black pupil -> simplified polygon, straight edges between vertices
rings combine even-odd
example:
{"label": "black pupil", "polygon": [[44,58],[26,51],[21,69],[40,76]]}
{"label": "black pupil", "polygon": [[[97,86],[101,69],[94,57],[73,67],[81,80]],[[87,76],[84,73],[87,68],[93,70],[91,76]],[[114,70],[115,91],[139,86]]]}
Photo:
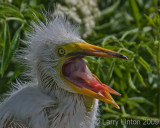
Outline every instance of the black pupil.
{"label": "black pupil", "polygon": [[64,54],[64,49],[59,49],[59,53],[61,54]]}

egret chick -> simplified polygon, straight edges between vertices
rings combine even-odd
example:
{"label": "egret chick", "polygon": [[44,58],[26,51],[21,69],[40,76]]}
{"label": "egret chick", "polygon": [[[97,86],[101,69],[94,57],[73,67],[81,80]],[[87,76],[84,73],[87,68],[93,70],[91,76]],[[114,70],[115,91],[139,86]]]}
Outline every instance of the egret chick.
{"label": "egret chick", "polygon": [[110,94],[120,95],[120,94],[108,86],[102,83],[90,70],[83,59],[86,56],[109,57],[127,59],[127,57],[116,52],[93,45],[90,44],[81,39],[76,27],[69,22],[63,14],[58,13],[56,10],[53,15],[48,18],[45,16],[46,20],[45,23],[39,20],[38,19],[38,23],[32,23],[32,32],[26,34],[26,38],[27,38],[24,42],[28,48],[20,50],[25,54],[19,56],[25,60],[25,63],[29,70],[24,74],[31,79],[30,82],[17,82],[14,86],[15,89],[11,92],[9,97],[4,100],[0,105],[0,128],[16,127],[23,128],[93,128],[96,126],[98,103],[98,99],[105,102],[110,104],[119,109],[119,107],[114,100]]}

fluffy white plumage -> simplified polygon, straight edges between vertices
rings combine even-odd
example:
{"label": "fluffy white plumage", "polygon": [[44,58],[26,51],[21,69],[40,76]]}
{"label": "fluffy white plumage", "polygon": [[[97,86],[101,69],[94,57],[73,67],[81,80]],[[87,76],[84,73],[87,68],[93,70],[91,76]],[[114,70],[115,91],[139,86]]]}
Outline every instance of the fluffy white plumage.
{"label": "fluffy white plumage", "polygon": [[0,105],[0,128],[16,127],[23,128],[85,128],[94,128],[96,124],[96,119],[98,103],[98,99],[93,101],[93,107],[91,110],[87,109],[86,101],[88,101],[88,97],[74,93],[71,88],[60,79],[57,75],[57,71],[53,69],[56,64],[57,66],[58,58],[54,51],[57,46],[62,44],[75,42],[79,42],[83,41],[80,37],[77,30],[76,30],[75,26],[71,25],[67,19],[61,13],[60,15],[56,10],[51,18],[44,17],[46,18],[45,24],[38,19],[38,24],[32,22],[32,27],[33,29],[31,33],[26,33],[28,39],[24,42],[28,48],[21,50],[24,54],[19,56],[21,57],[28,68],[28,72],[24,74],[31,79],[30,83],[17,82],[13,88],[15,88],[9,95]]}

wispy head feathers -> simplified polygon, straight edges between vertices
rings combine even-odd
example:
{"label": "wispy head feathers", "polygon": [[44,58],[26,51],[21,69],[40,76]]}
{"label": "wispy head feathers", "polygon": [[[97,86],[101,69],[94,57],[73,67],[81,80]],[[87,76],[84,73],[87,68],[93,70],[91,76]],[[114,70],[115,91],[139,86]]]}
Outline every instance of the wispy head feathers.
{"label": "wispy head feathers", "polygon": [[44,22],[40,20],[40,19],[35,16],[36,20],[37,20],[36,22],[32,22],[31,26],[32,28],[32,32],[28,34],[27,33],[27,37],[32,43],[36,42],[47,41],[53,41],[53,43],[57,44],[70,43],[79,40],[80,37],[79,34],[77,26],[70,23],[69,19],[62,13],[56,10],[54,13],[48,12],[46,12],[42,14],[44,18],[45,21]]}
{"label": "wispy head feathers", "polygon": [[47,62],[51,61],[50,62],[57,59],[54,51],[57,45],[62,45],[67,43],[78,42],[83,40],[81,39],[78,31],[76,26],[71,24],[67,17],[63,14],[57,10],[53,12],[55,13],[47,12],[43,12],[42,15],[44,21],[40,20],[35,14],[34,16],[36,20],[31,23],[31,30],[30,32],[26,32],[26,40],[22,41],[26,44],[27,48],[20,50],[21,52],[19,56],[20,58],[24,60],[24,62],[22,63],[26,64],[26,67],[29,67],[28,71],[29,72],[24,74],[31,77],[33,76],[36,77],[35,75],[37,71],[37,66],[39,62],[46,61],[46,65],[45,66],[47,67],[52,66],[53,68],[54,64],[52,63],[47,63]]}

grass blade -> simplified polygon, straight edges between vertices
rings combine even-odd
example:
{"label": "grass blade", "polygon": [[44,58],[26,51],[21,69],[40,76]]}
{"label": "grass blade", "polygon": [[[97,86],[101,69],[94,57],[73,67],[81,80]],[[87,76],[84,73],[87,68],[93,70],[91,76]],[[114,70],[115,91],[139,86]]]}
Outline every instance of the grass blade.
{"label": "grass blade", "polygon": [[8,17],[8,16],[12,16],[19,17],[23,19],[24,18],[23,15],[17,7],[11,4],[6,3],[2,2],[0,2],[0,13]]}
{"label": "grass blade", "polygon": [[5,66],[9,52],[10,46],[10,35],[8,25],[6,21],[5,20],[4,27],[4,45],[2,58],[1,65],[1,76],[2,78],[6,69]]}
{"label": "grass blade", "polygon": [[135,19],[138,27],[140,27],[140,21],[139,10],[137,5],[136,0],[129,0],[129,3],[133,16]]}
{"label": "grass blade", "polygon": [[151,73],[151,69],[150,66],[142,57],[138,57],[138,61],[147,71]]}
{"label": "grass blade", "polygon": [[145,98],[143,97],[131,97],[133,98],[128,98],[129,101],[140,103],[146,103],[146,104],[154,106],[154,104]]}
{"label": "grass blade", "polygon": [[115,60],[113,60],[111,65],[107,74],[107,83],[111,78],[113,73],[115,62]]}
{"label": "grass blade", "polygon": [[5,66],[5,68],[6,70],[8,66],[14,53],[17,48],[19,44],[19,39],[21,30],[23,26],[23,23],[22,26],[18,29],[13,37],[13,39],[12,39],[10,48],[9,52]]}
{"label": "grass blade", "polygon": [[131,88],[139,93],[140,91],[137,89],[132,80],[131,77],[130,73],[128,73],[128,81],[129,85]]}
{"label": "grass blade", "polygon": [[135,64],[134,67],[134,68],[141,83],[146,87],[147,87],[147,86],[144,81],[142,76],[139,72],[139,71],[136,66]]}
{"label": "grass blade", "polygon": [[120,2],[121,1],[117,1],[116,3],[109,7],[108,7],[104,10],[102,12],[101,16],[104,17],[102,16],[107,16],[111,15],[114,11],[114,9],[115,11],[118,6]]}
{"label": "grass blade", "polygon": [[148,115],[145,109],[139,104],[135,102],[131,101],[128,100],[127,103],[133,106],[134,106],[141,112],[146,116],[148,116]]}

